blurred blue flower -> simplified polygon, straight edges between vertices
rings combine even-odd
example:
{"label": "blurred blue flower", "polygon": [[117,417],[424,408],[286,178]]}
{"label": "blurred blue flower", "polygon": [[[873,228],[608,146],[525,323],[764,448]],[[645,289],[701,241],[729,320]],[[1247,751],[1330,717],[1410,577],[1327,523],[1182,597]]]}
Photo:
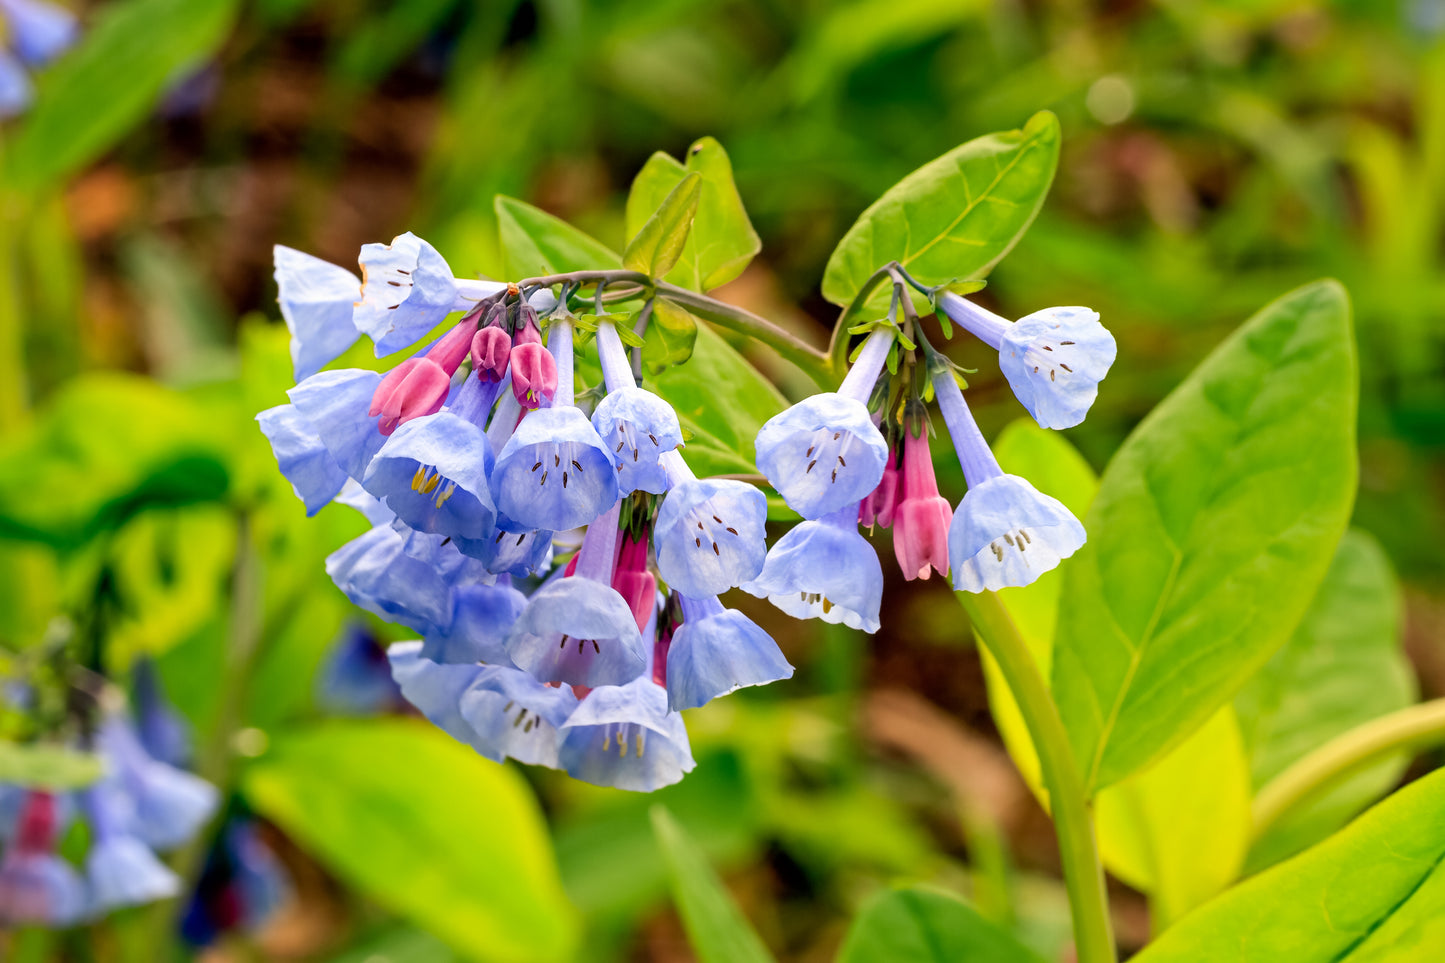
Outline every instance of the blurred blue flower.
{"label": "blurred blue flower", "polygon": [[245,816],[231,816],[209,851],[204,868],[181,921],[182,937],[193,946],[209,946],[221,933],[236,930],[251,933],[264,924],[289,896],[291,885],[284,868],[262,836],[255,820]]}
{"label": "blurred blue flower", "polygon": [[96,737],[96,747],[107,760],[107,774],[96,787],[98,792],[114,794],[130,804],[123,830],[157,851],[169,851],[188,841],[213,816],[219,801],[217,790],[208,782],[190,773],[154,759],[146,753],[130,723],[117,713],[103,720]]}
{"label": "blurred blue flower", "polygon": [[173,766],[182,767],[189,763],[191,751],[191,737],[189,725],[166,696],[152,658],[146,655],[137,656],[132,667],[133,699],[138,737],[145,751],[155,759]]}
{"label": "blurred blue flower", "polygon": [[939,308],[984,342],[1000,352],[1000,367],[1019,401],[1042,427],[1056,429],[1070,428],[1082,422],[1097,396],[1098,383],[1105,377],[1117,354],[1115,339],[1099,322],[1099,314],[1085,307],[1057,307],[1040,310],[1013,323],[953,293],[944,293],[939,299]]}
{"label": "blurred blue flower", "polygon": [[694,599],[683,596],[680,601],[684,622],[674,633],[667,649],[665,679],[669,708],[674,711],[696,707],[746,686],[761,685],[791,677],[794,671],[771,636],[740,612],[724,608],[717,598]]}
{"label": "blurred blue flower", "polygon": [[20,114],[28,107],[34,96],[33,88],[30,79],[19,60],[0,47],[0,120]]}
{"label": "blurred blue flower", "polygon": [[493,528],[495,513],[487,479],[493,457],[485,433],[476,424],[446,410],[406,422],[396,430],[374,456],[362,484],[383,500],[398,518],[418,531],[468,539],[483,539]]}
{"label": "blurred blue flower", "polygon": [[800,619],[819,618],[874,634],[879,628],[883,579],[881,565],[875,550],[857,531],[858,506],[855,502],[819,519],[802,522],[779,539],[768,553],[760,576],[742,585],[743,590],[768,600],[786,613]]}
{"label": "blurred blue flower", "polygon": [[58,56],[74,44],[79,32],[77,20],[71,12],[60,5],[39,0],[0,0],[0,12],[7,25],[8,42],[20,59],[33,66],[43,65]]}
{"label": "blurred blue flower", "polygon": [[116,909],[148,903],[175,896],[180,888],[180,878],[159,860],[146,844],[126,831],[126,815],[121,798],[100,788],[92,787],[80,793],[81,803],[91,830],[91,844],[86,857],[86,877],[89,898],[88,914],[96,918]]}
{"label": "blurred blue flower", "polygon": [[361,333],[353,322],[354,306],[360,296],[361,282],[354,274],[346,269],[292,248],[276,245],[274,249],[274,273],[282,316],[291,334],[290,347],[294,377],[297,383],[318,372],[353,345]]}
{"label": "blurred blue flower", "polygon": [[33,790],[25,795],[13,837],[0,862],[0,926],[37,925],[55,927],[68,926],[78,921],[86,911],[87,903],[85,888],[80,876],[70,864],[56,854],[57,810],[55,795]]}
{"label": "blurred blue flower", "polygon": [[648,793],[679,781],[695,766],[682,716],[669,710],[667,691],[651,679],[650,672],[622,686],[602,686],[589,691],[560,728],[559,763],[571,776],[596,785]]}
{"label": "blurred blue flower", "polygon": [[985,442],[950,370],[938,364],[930,371],[940,411],[945,420],[964,471],[969,490],[953,515],[948,534],[949,562],[955,589],[973,592],[1027,585],[1074,553],[1086,541],[1086,531],[1070,511],[1057,500],[1039,492],[1023,478],[1004,473]]}
{"label": "blurred blue flower", "polygon": [[[700,599],[718,595],[759,575],[767,552],[765,533],[767,505],[763,492],[745,482],[725,479],[698,480],[688,471],[674,483],[658,510],[653,533],[658,569],[667,585],[681,594]],[[666,461],[681,464],[681,457],[675,454]]]}
{"label": "blurred blue flower", "polygon": [[353,623],[346,626],[325,655],[316,675],[316,700],[319,707],[327,712],[340,715],[365,716],[393,711],[403,704],[401,693],[393,679],[385,650],[363,624]]}

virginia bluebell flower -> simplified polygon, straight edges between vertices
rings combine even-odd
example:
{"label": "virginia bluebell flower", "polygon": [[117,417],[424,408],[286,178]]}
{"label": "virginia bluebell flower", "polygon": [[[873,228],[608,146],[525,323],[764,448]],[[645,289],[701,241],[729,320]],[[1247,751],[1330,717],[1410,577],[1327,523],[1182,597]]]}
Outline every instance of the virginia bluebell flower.
{"label": "virginia bluebell flower", "polygon": [[513,663],[542,682],[555,681],[584,686],[622,685],[644,672],[647,655],[630,606],[611,585],[615,559],[619,505],[615,505],[588,527],[573,576],[555,579],[536,590],[514,625],[505,645]]}
{"label": "virginia bluebell flower", "polygon": [[478,664],[438,663],[421,656],[422,644],[419,640],[392,644],[387,650],[393,677],[404,697],[432,723],[458,741],[470,746],[479,753],[486,754],[488,749],[460,712],[460,697],[477,678],[484,667]]}
{"label": "virginia bluebell flower", "polygon": [[756,487],[733,479],[697,479],[676,451],[662,458],[672,486],[661,504],[654,525],[653,534],[659,572],[670,587],[681,594],[700,599],[718,595],[759,575],[768,549],[765,542],[766,498]]}
{"label": "virginia bluebell flower", "polygon": [[785,613],[801,619],[818,618],[871,633],[878,631],[883,582],[882,569],[875,550],[857,531],[858,505],[853,502],[828,515],[799,524],[779,539],[768,553],[761,575],[741,586],[744,591],[770,601]]}
{"label": "virginia bluebell flower", "polygon": [[323,711],[340,715],[368,716],[395,710],[403,701],[399,690],[393,679],[385,650],[365,626],[357,622],[345,626],[326,654],[316,674],[316,702]]}
{"label": "virginia bluebell flower", "polygon": [[33,791],[26,794],[13,838],[0,861],[0,923],[7,926],[38,925],[52,927],[70,926],[81,918],[87,906],[84,884],[75,869],[55,852],[57,818],[55,797],[48,792]]}
{"label": "virginia bluebell flower", "polygon": [[[551,328],[551,348],[558,365],[558,385],[553,407],[528,412],[499,453],[491,477],[491,491],[496,509],[526,529],[561,531],[589,524],[618,500],[617,480],[608,451],[587,417],[573,405],[572,349],[571,322],[560,319]],[[517,376],[514,359],[512,377]]]}
{"label": "virginia bluebell flower", "polygon": [[78,32],[75,16],[64,8],[41,0],[0,0],[0,45],[0,78],[0,119],[16,116],[27,108],[33,99],[34,90],[23,64],[40,67],[72,45]]}
{"label": "virginia bluebell flower", "polygon": [[[511,342],[509,361],[512,394],[522,407],[531,410],[552,405],[559,383],[559,366],[564,360],[555,349],[550,351],[543,344],[536,311],[524,304],[519,310],[519,320]],[[571,384],[571,357],[565,359],[568,366],[568,392]],[[567,334],[570,340],[570,323]]]}
{"label": "virginia bluebell flower", "polygon": [[91,830],[91,844],[86,857],[86,876],[89,893],[88,914],[99,917],[115,909],[148,903],[175,896],[180,888],[180,878],[161,862],[146,844],[126,831],[123,799],[99,787],[91,787],[80,793],[81,803]]}
{"label": "virginia bluebell flower", "polygon": [[873,330],[837,393],[819,393],[774,416],[760,428],[755,444],[757,466],[791,508],[808,520],[836,511],[846,504],[855,505],[878,486],[888,459],[888,445],[865,407],[894,341],[895,331],[881,325]]}
{"label": "virginia bluebell flower", "polygon": [[452,312],[472,308],[478,301],[506,291],[504,283],[456,279],[445,260],[430,244],[408,232],[397,237],[389,244],[367,244],[362,247],[359,259],[362,270],[361,300],[356,304],[353,319],[357,328],[370,336],[376,345],[376,356],[381,357],[406,347],[417,341]]}
{"label": "virginia bluebell flower", "polygon": [[1087,540],[1084,527],[1060,501],[1041,493],[1022,477],[1004,473],[984,440],[948,367],[934,364],[930,371],[939,409],[947,425],[968,483],[968,491],[954,514],[948,534],[949,560],[955,589],[974,592],[1028,584],[1072,554]]}
{"label": "virginia bluebell flower", "polygon": [[308,517],[314,515],[337,495],[349,477],[339,464],[310,422],[294,404],[285,404],[261,412],[255,417],[271,446],[280,470],[306,508]]}
{"label": "virginia bluebell flower", "polygon": [[550,686],[539,682],[526,672],[511,667],[490,665],[483,667],[460,697],[459,706],[462,717],[471,725],[480,754],[499,762],[509,757],[527,764],[558,768],[559,729],[577,706],[577,697],[568,685]]}
{"label": "virginia bluebell flower", "polygon": [[361,333],[353,323],[354,305],[360,296],[361,282],[353,273],[339,266],[291,248],[276,244],[274,251],[274,271],[281,313],[291,335],[290,346],[294,378],[299,382],[319,371],[353,345]]}
{"label": "virginia bluebell flower", "polygon": [[509,575],[520,578],[543,574],[551,563],[553,532],[548,530],[524,529],[499,513],[492,532],[480,540],[457,539],[456,544],[460,551],[480,560],[487,571],[499,575]]}
{"label": "virginia bluebell flower", "polygon": [[662,456],[677,449],[682,443],[682,431],[674,408],[660,397],[635,385],[622,345],[612,321],[599,321],[596,337],[598,353],[608,393],[593,412],[592,423],[603,440],[617,471],[617,482],[623,495],[639,490],[659,495],[668,489],[667,474],[660,461]]}
{"label": "virginia bluebell flower", "polygon": [[505,645],[508,634],[527,603],[527,597],[511,585],[510,576],[502,575],[492,584],[471,583],[455,587],[452,592],[453,610],[450,623],[442,629],[426,633],[420,655],[437,663],[470,663],[483,662],[507,666],[511,664]]}
{"label": "virginia bluebell flower", "polygon": [[118,715],[111,715],[102,722],[96,737],[96,747],[108,761],[108,773],[97,786],[97,791],[120,793],[132,803],[124,830],[155,850],[169,851],[189,840],[214,814],[220,799],[215,787],[199,777],[154,759],[145,752],[129,722]]}
{"label": "virginia bluebell flower", "polygon": [[890,450],[888,459],[878,485],[859,505],[859,525],[869,527],[870,533],[875,526],[890,528],[893,524],[902,481],[901,472],[897,466],[894,452]]}
{"label": "virginia bluebell flower", "polygon": [[1116,356],[1115,338],[1100,324],[1098,313],[1083,307],[1057,307],[1040,310],[1013,323],[949,291],[939,297],[938,307],[976,336],[1000,352],[1000,367],[1019,401],[1042,427],[1056,429],[1070,428],[1082,422],[1097,396],[1098,384],[1105,377]]}
{"label": "virginia bluebell flower", "polygon": [[481,539],[494,529],[495,513],[487,479],[493,456],[485,432],[471,421],[445,410],[404,423],[375,454],[362,484],[385,501],[401,520],[418,531],[468,539]]}
{"label": "virginia bluebell flower", "polygon": [[682,716],[669,710],[667,692],[646,673],[625,685],[595,687],[582,699],[560,730],[559,763],[573,777],[597,785],[647,793],[679,781],[695,766]]}
{"label": "virginia bluebell flower", "polygon": [[761,685],[791,677],[794,671],[771,636],[741,612],[724,608],[717,598],[693,599],[683,596],[680,600],[684,623],[675,630],[667,650],[665,680],[669,708],[674,711],[696,707],[746,686]]}
{"label": "virginia bluebell flower", "polygon": [[287,395],[310,427],[310,434],[320,439],[337,464],[350,477],[361,483],[372,459],[387,439],[379,429],[379,417],[368,414],[368,409],[382,379],[380,373],[358,369],[342,369],[320,372],[288,390]]}
{"label": "virginia bluebell flower", "polygon": [[391,525],[380,525],[347,543],[327,558],[326,569],[333,581],[353,603],[385,619],[408,627],[421,634],[440,631],[449,625],[452,613],[451,583],[432,564],[406,551],[407,539]]}

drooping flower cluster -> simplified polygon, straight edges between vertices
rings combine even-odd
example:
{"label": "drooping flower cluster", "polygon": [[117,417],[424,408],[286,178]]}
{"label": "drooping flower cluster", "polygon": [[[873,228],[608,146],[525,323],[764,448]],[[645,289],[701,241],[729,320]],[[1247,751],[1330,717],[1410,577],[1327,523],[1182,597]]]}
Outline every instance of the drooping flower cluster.
{"label": "drooping flower cluster", "polygon": [[74,44],[78,31],[76,19],[72,13],[61,6],[41,0],[0,0],[0,120],[20,114],[29,106],[34,96],[34,88],[26,68],[42,67]]}
{"label": "drooping flower cluster", "polygon": [[[288,403],[257,416],[284,473],[311,513],[335,499],[364,513],[373,528],[329,557],[328,573],[354,603],[421,636],[390,649],[391,670],[405,697],[435,724],[488,758],[555,767],[593,783],[649,791],[676,781],[694,766],[680,711],[746,686],[787,678],[793,672],[773,640],[746,617],[721,605],[716,596],[761,574],[767,499],[744,481],[696,478],[681,454],[684,433],[670,404],[636,385],[620,332],[608,316],[581,323],[549,290],[455,278],[436,249],[410,234],[361,249],[362,282],[348,271],[285,248],[277,248],[277,279],[298,379]],[[366,333],[380,356],[405,348],[460,311],[447,331],[383,375],[368,370],[319,370]],[[588,416],[575,399],[574,333],[579,323],[593,326],[606,394]]]}

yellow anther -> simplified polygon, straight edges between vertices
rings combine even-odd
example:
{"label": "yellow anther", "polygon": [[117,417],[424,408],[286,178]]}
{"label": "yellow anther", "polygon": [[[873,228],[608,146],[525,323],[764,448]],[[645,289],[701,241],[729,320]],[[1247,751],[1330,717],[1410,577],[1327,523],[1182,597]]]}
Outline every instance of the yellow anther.
{"label": "yellow anther", "polygon": [[426,494],[431,494],[439,486],[442,476],[438,473],[431,476],[424,484],[421,491]]}
{"label": "yellow anther", "polygon": [[414,491],[420,491],[423,484],[426,478],[427,470],[426,466],[419,466],[414,475],[412,481],[411,486]]}
{"label": "yellow anther", "polygon": [[825,597],[822,600],[822,610],[825,615],[829,613],[835,604]]}

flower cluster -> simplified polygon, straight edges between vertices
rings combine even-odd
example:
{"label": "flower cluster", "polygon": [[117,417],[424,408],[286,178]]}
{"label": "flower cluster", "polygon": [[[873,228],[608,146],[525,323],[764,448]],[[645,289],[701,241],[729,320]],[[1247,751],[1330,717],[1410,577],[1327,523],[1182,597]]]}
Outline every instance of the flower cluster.
{"label": "flower cluster", "polygon": [[[148,724],[155,733],[160,717],[142,712],[139,728],[121,712],[113,712],[102,721],[93,742],[105,765],[102,780],[76,793],[58,793],[0,785],[0,837],[6,844],[0,864],[0,924],[62,927],[103,916],[113,910],[176,896],[181,881],[155,854],[172,850],[187,842],[215,812],[219,797],[213,785],[159,758],[174,741],[148,745],[143,738]],[[57,852],[58,839],[70,820],[79,817],[88,825],[90,841],[82,874]]]}
{"label": "flower cluster", "polygon": [[62,7],[44,0],[0,0],[0,56],[0,119],[18,115],[28,107],[34,96],[33,86],[25,68],[42,66],[74,44],[78,31],[75,16]]}
{"label": "flower cluster", "polygon": [[[646,791],[675,782],[694,766],[681,711],[741,688],[789,677],[793,671],[772,639],[743,614],[723,607],[717,596],[760,575],[764,565],[766,498],[741,480],[697,478],[682,456],[683,431],[670,404],[638,385],[628,364],[623,331],[607,316],[576,319],[547,287],[457,279],[435,248],[408,234],[360,251],[361,280],[349,271],[286,248],[276,249],[276,274],[298,382],[285,404],[257,416],[283,472],[311,513],[335,499],[364,513],[373,527],[328,558],[328,573],[354,603],[421,636],[390,649],[392,673],[404,696],[433,723],[488,758],[555,767],[592,783]],[[365,333],[382,357],[415,343],[460,311],[444,332],[388,372],[321,370]],[[574,338],[578,330],[593,330],[605,393],[588,415],[575,397]]]}

